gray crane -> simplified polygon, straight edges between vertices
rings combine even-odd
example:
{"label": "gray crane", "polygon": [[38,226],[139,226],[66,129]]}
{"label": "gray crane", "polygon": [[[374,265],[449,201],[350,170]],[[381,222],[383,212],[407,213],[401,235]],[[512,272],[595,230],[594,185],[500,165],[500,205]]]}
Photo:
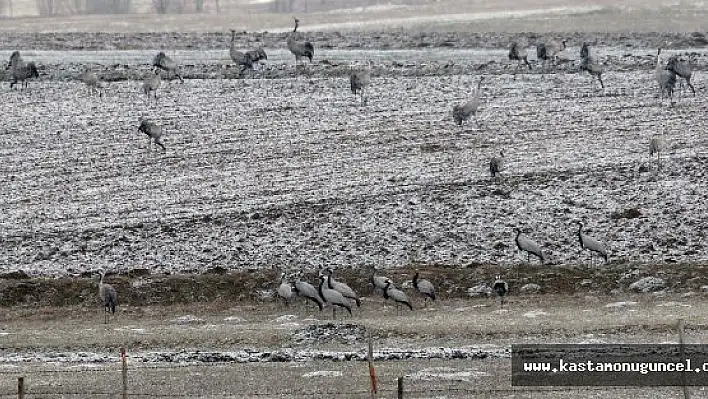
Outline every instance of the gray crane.
{"label": "gray crane", "polygon": [[329,286],[342,294],[346,298],[355,301],[357,307],[361,307],[361,302],[358,296],[354,290],[344,283],[336,281],[333,277],[333,270],[330,268],[326,268],[325,272],[329,280]]}
{"label": "gray crane", "polygon": [[[340,307],[345,308],[352,316],[351,306],[347,299],[338,291],[332,288],[332,282],[329,277],[324,275],[320,275],[320,281],[318,289],[319,294],[322,299],[332,307],[333,319],[336,319],[336,307]],[[324,285],[327,280],[327,286]]]}
{"label": "gray crane", "polygon": [[534,241],[526,237],[521,237],[521,229],[515,228],[516,235],[515,240],[516,245],[519,250],[527,253],[527,262],[531,263],[530,262],[530,255],[532,254],[540,259],[541,264],[545,264],[545,256],[540,246]]}
{"label": "gray crane", "polygon": [[663,135],[654,135],[650,140],[649,146],[650,156],[657,155],[657,167],[661,169],[661,162],[660,153],[665,149],[666,143]]}
{"label": "gray crane", "polygon": [[180,81],[180,83],[184,83],[184,80],[180,74],[178,70],[179,66],[176,61],[171,58],[161,51],[154,57],[153,62],[153,66],[162,70],[169,73],[170,72],[174,74]]}
{"label": "gray crane", "polygon": [[34,78],[39,78],[38,70],[34,62],[25,62],[22,58],[19,51],[14,51],[11,55],[9,62],[5,70],[10,69],[11,73],[11,79],[10,88],[12,89],[19,82],[21,82],[21,88],[28,88],[29,79]]}
{"label": "gray crane", "polygon": [[154,122],[150,121],[144,118],[139,125],[138,131],[143,133],[148,136],[149,145],[149,149],[151,148],[153,140],[156,145],[161,147],[163,151],[167,151],[165,147],[161,140],[163,133],[163,127]]}
{"label": "gray crane", "polygon": [[250,59],[254,67],[259,64],[261,60],[267,60],[267,55],[263,48],[260,46],[255,49],[253,49],[246,51],[246,54]]}
{"label": "gray crane", "polygon": [[81,73],[80,78],[81,82],[85,84],[88,89],[89,94],[98,93],[100,98],[102,95],[102,86],[101,82],[95,72],[93,72],[89,67],[85,67],[87,68]]}
{"label": "gray crane", "polygon": [[591,57],[590,56],[589,44],[587,42],[583,42],[580,52],[580,58],[582,59]]}
{"label": "gray crane", "polygon": [[606,248],[602,243],[592,237],[589,236],[583,232],[583,225],[581,221],[578,221],[577,223],[579,227],[577,233],[581,249],[588,249],[591,253],[591,266],[593,262],[595,252],[604,258],[605,264],[608,260],[608,256]]}
{"label": "gray crane", "polygon": [[497,275],[495,280],[492,286],[492,288],[500,298],[500,306],[503,307],[504,303],[504,297],[508,292],[508,285],[506,281],[502,280],[500,275]]}
{"label": "gray crane", "polygon": [[295,25],[293,31],[288,35],[286,40],[288,48],[293,55],[295,56],[296,60],[296,68],[298,62],[302,62],[302,57],[307,57],[311,62],[314,55],[314,48],[312,44],[308,41],[297,41],[294,37],[299,26],[299,20],[293,17]]}
{"label": "gray crane", "polygon": [[580,71],[584,71],[588,72],[591,76],[597,78],[602,88],[604,88],[604,84],[602,79],[602,75],[605,69],[590,55],[589,47],[587,43],[583,43],[583,47],[581,49],[581,62],[579,67]]}
{"label": "gray crane", "polygon": [[518,42],[515,41],[511,43],[510,49],[508,54],[509,60],[514,61],[518,61],[516,67],[514,71],[514,80],[516,77],[517,70],[522,66],[522,62],[525,63],[529,70],[532,70],[532,67],[528,60],[528,55],[527,50],[520,46]]}
{"label": "gray crane", "polygon": [[279,297],[283,298],[286,307],[289,307],[290,302],[294,296],[292,285],[291,283],[286,281],[286,274],[284,271],[281,275],[280,285],[278,286],[277,291]]}
{"label": "gray crane", "polygon": [[489,163],[489,170],[492,178],[496,179],[497,175],[504,169],[504,154],[503,150],[500,150],[499,157],[492,157]]}
{"label": "gray crane", "polygon": [[659,48],[657,52],[657,56],[656,65],[655,69],[654,74],[655,79],[659,87],[661,100],[663,100],[665,94],[669,97],[671,105],[674,106],[673,94],[676,82],[676,74],[672,71],[665,69],[661,62],[661,48]]}
{"label": "gray crane", "polygon": [[420,275],[417,270],[413,279],[413,285],[416,290],[424,297],[424,307],[427,307],[427,301],[429,298],[433,301],[437,300],[436,299],[436,294],[435,289],[433,285],[429,280],[425,279],[420,279]]}
{"label": "gray crane", "polygon": [[480,127],[478,116],[478,109],[480,104],[481,90],[481,84],[484,78],[480,77],[477,87],[473,94],[471,99],[462,104],[454,105],[452,113],[454,121],[457,125],[462,126],[462,123],[467,120],[470,116],[474,115],[476,123]]}
{"label": "gray crane", "polygon": [[237,49],[236,47],[235,36],[236,31],[233,29],[231,29],[231,40],[229,53],[230,57],[235,64],[241,67],[239,74],[242,75],[248,69],[253,69],[253,61],[250,56],[246,53]]}
{"label": "gray crane", "polygon": [[359,92],[361,99],[361,104],[366,105],[368,101],[368,97],[365,93],[366,89],[370,85],[371,81],[371,71],[369,67],[365,67],[360,69],[356,69],[352,68],[350,72],[350,86],[352,93],[356,96]]}
{"label": "gray crane", "polygon": [[149,102],[150,97],[150,93],[153,92],[155,101],[158,99],[157,92],[160,88],[161,84],[161,79],[158,68],[154,68],[152,72],[147,74],[143,81],[142,90],[146,96],[146,100]]}
{"label": "gray crane", "polygon": [[402,305],[407,305],[412,312],[413,308],[406,294],[402,291],[394,287],[390,279],[386,284],[384,291],[384,298],[386,299],[391,298],[396,304],[397,315],[399,313]]}
{"label": "gray crane", "polygon": [[555,60],[556,57],[560,52],[565,50],[566,46],[566,41],[564,40],[560,43],[552,40],[552,41],[545,43],[540,43],[536,46],[537,52],[537,59],[542,62],[542,70],[544,70],[547,62]]}
{"label": "gray crane", "polygon": [[[666,69],[672,72],[677,76],[684,80],[691,90],[695,97],[695,89],[690,81],[692,76],[692,69],[690,65],[686,62],[680,61],[676,55],[672,55],[667,62]],[[682,87],[683,85],[683,81],[680,81]]]}
{"label": "gray crane", "polygon": [[319,294],[318,290],[308,283],[300,280],[297,280],[294,285],[293,290],[297,295],[302,297],[308,300],[316,303],[320,311],[324,310],[323,309],[323,301]]}
{"label": "gray crane", "polygon": [[104,309],[104,324],[108,324],[108,313],[115,314],[117,303],[117,293],[115,289],[110,285],[104,283],[105,271],[100,270],[100,278],[98,286],[98,292],[99,298],[103,305]]}
{"label": "gray crane", "polygon": [[383,292],[384,292],[387,282],[393,282],[390,278],[378,275],[377,276],[377,271],[375,266],[371,277],[371,284],[372,282],[374,293],[377,289]]}

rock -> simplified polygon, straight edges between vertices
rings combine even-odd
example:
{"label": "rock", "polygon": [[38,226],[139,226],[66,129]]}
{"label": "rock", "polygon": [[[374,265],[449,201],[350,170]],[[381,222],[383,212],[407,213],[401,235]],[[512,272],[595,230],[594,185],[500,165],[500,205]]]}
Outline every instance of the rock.
{"label": "rock", "polygon": [[521,287],[520,291],[521,293],[530,294],[536,293],[540,292],[541,288],[541,286],[537,284],[533,283],[528,283]]}
{"label": "rock", "polygon": [[666,286],[665,280],[657,277],[645,277],[633,283],[628,288],[633,291],[646,293],[659,291],[665,288]]}
{"label": "rock", "polygon": [[591,279],[585,279],[581,281],[580,284],[581,287],[587,287],[592,286],[593,283]]}
{"label": "rock", "polygon": [[467,289],[467,295],[474,298],[479,297],[486,297],[492,294],[492,289],[486,283],[483,283],[476,285]]}

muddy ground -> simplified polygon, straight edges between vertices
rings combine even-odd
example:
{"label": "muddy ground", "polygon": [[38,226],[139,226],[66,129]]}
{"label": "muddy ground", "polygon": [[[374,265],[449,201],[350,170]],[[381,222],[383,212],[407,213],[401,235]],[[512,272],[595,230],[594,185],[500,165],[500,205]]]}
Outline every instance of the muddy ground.
{"label": "muddy ground", "polygon": [[[422,308],[420,298],[414,297],[415,311],[398,314],[393,306],[383,304],[380,297],[368,295],[354,315],[331,323],[328,312],[321,313],[297,302],[288,309],[277,303],[242,305],[226,302],[168,306],[122,306],[106,327],[97,307],[17,308],[2,315],[0,366],[4,376],[0,383],[0,394],[10,395],[16,387],[15,376],[26,376],[28,392],[68,398],[120,394],[119,347],[128,348],[130,393],[152,396],[190,397],[368,397],[368,371],[365,359],[368,333],[373,337],[377,374],[383,397],[395,397],[396,379],[404,376],[406,397],[568,397],[594,398],[605,394],[614,397],[680,397],[680,388],[629,389],[620,387],[562,388],[527,388],[510,386],[508,346],[513,343],[668,343],[678,341],[676,320],[686,319],[686,341],[696,343],[706,339],[705,297],[663,293],[650,295],[625,294],[612,297],[601,295],[511,295],[502,310],[496,298],[443,299]],[[706,392],[700,387],[691,389],[697,398]]]}

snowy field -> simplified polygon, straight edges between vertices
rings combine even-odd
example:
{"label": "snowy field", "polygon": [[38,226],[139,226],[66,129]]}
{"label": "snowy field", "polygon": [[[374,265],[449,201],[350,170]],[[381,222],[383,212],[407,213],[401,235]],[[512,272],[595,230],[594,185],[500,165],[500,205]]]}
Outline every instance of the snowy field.
{"label": "snowy field", "polygon": [[[542,74],[537,70],[515,76],[503,50],[323,50],[306,73],[297,74],[285,52],[276,50],[265,67],[237,80],[234,68],[225,68],[226,51],[177,51],[173,56],[185,64],[186,83],[164,83],[157,103],[147,102],[138,89],[154,51],[90,52],[25,51],[25,59],[36,59],[44,76],[26,91],[2,90],[0,100],[6,107],[0,138],[1,228],[0,272],[20,270],[32,275],[62,276],[99,268],[120,272],[139,267],[158,272],[198,272],[217,265],[228,270],[327,265],[338,267],[401,266],[411,261],[456,266],[472,263],[512,264],[523,261],[513,242],[513,227],[520,227],[546,249],[551,263],[572,264],[589,260],[579,253],[574,222],[584,220],[592,235],[608,244],[612,263],[699,262],[708,260],[702,226],[707,225],[706,194],[705,78],[700,69],[693,76],[698,95],[682,95],[675,107],[660,102],[653,77],[654,49],[595,48],[593,52],[606,61],[605,90],[577,71],[576,46],[553,74]],[[451,106],[466,98],[482,76],[481,128],[472,123],[459,128],[451,120]],[[373,60],[374,76],[367,107],[349,93],[347,73],[355,60]],[[86,62],[111,79],[104,98],[90,97],[83,86],[72,79]],[[167,152],[149,151],[147,139],[136,130],[141,117],[153,118],[165,126]],[[668,144],[660,170],[647,152],[650,136],[664,132]],[[487,162],[503,149],[507,165],[499,181],[490,180]],[[706,53],[695,49],[671,49],[703,66]]]}

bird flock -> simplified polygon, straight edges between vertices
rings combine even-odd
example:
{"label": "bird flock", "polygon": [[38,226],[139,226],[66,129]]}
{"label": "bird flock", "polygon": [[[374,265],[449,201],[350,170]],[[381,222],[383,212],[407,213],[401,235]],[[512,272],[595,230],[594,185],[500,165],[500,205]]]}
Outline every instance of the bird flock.
{"label": "bird flock", "polygon": [[[327,268],[320,271],[316,285],[303,281],[300,275],[295,281],[288,281],[286,273],[282,274],[277,293],[288,307],[294,298],[299,297],[314,303],[321,311],[326,305],[331,306],[334,318],[338,307],[351,315],[354,307],[358,308],[362,305],[358,294],[343,282],[336,280],[332,268]],[[695,96],[696,91],[691,81],[692,69],[690,64],[673,55],[663,62],[660,47],[657,51],[654,75],[661,100],[667,96],[672,106],[675,102],[674,95],[676,83],[687,86]],[[162,80],[161,73],[173,75],[183,83],[179,63],[161,51],[151,61],[152,70],[146,74],[142,82],[141,91],[148,103],[152,98],[157,103]],[[481,103],[483,77],[481,75],[469,98],[452,106],[452,115],[454,123],[460,126],[474,116],[477,126],[482,127],[478,117]],[[23,60],[19,51],[13,51],[6,69],[10,70],[10,88],[14,89],[19,82],[23,89],[28,87],[30,79],[40,77],[36,63]],[[244,51],[236,47],[236,30],[231,30],[229,57],[239,70],[241,76],[260,62],[268,59],[265,50],[261,47]],[[414,310],[408,295],[390,279],[379,275],[375,270],[371,277],[373,289],[381,293],[385,300],[393,300],[399,313],[403,307]],[[294,17],[294,29],[286,35],[287,47],[295,58],[295,69],[305,69],[304,58],[312,62],[315,52],[314,46],[308,41],[300,40],[297,35],[300,21]],[[368,89],[372,84],[371,62],[367,61],[362,67],[351,68],[349,79],[352,94],[359,95],[363,106],[368,104]],[[547,71],[550,66],[564,60],[561,55],[566,49],[566,41],[551,41],[536,44],[536,55],[543,71]],[[587,73],[604,88],[602,76],[604,68],[592,53],[589,43],[583,43],[580,52],[579,70]],[[533,255],[542,265],[549,260],[540,245],[516,227],[514,240],[519,252],[526,253],[529,264]],[[581,250],[589,250],[591,265],[596,255],[608,262],[608,251],[605,245],[585,232],[583,223],[578,221],[577,235]],[[147,136],[149,150],[153,143],[166,152],[166,147],[163,141],[164,128],[157,122],[141,118],[137,130]],[[104,282],[105,273],[101,271],[99,283],[99,293],[106,315],[115,313],[117,302],[117,290]],[[533,69],[526,50],[518,41],[510,44],[508,59],[517,63],[514,72],[514,80],[520,68]],[[96,73],[88,65],[78,78],[86,87],[90,95],[96,94],[103,96],[105,87]],[[416,272],[412,282],[414,288],[424,300],[424,307],[429,300],[436,301],[435,286]],[[501,149],[498,156],[493,156],[489,162],[489,169],[492,179],[498,179],[505,166],[505,154]],[[649,144],[650,157],[656,154],[659,168],[661,164],[661,153],[666,147],[664,135],[651,137]],[[503,298],[508,292],[508,284],[498,276],[492,287],[503,303]]]}
{"label": "bird flock", "polygon": [[[302,273],[298,272],[295,279],[288,280],[286,272],[281,273],[280,283],[276,290],[278,297],[284,301],[284,305],[288,307],[295,298],[300,297],[304,299],[305,303],[314,302],[321,312],[327,306],[331,307],[333,319],[336,319],[336,309],[346,310],[349,315],[353,315],[352,310],[363,306],[360,296],[347,284],[334,278],[334,270],[328,267],[319,270],[317,287],[303,280]],[[411,311],[414,309],[411,301],[406,293],[396,285],[392,279],[379,275],[375,268],[370,279],[373,293],[380,293],[385,301],[391,300],[395,304],[397,315],[406,307]],[[424,308],[429,300],[436,301],[436,295],[434,286],[429,280],[420,278],[420,273],[416,271],[412,283],[413,287],[418,294],[424,298]]]}

